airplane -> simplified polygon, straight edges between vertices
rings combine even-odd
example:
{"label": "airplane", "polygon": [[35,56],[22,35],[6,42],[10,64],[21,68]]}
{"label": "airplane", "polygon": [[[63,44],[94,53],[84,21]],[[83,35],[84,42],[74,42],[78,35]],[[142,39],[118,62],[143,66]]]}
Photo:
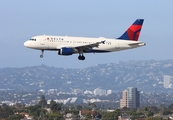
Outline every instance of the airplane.
{"label": "airplane", "polygon": [[39,50],[41,50],[41,53],[40,58],[43,58],[44,51],[46,50],[57,51],[58,54],[66,56],[79,53],[78,59],[81,60],[85,60],[84,52],[85,53],[101,53],[112,52],[130,49],[139,47],[147,45],[146,44],[146,43],[139,41],[138,40],[138,39],[140,35],[140,31],[141,31],[144,19],[138,19],[118,38],[107,38],[101,37],[97,38],[81,37],[63,36],[59,36],[45,35],[35,36],[25,42],[24,41],[24,46],[28,48]]}

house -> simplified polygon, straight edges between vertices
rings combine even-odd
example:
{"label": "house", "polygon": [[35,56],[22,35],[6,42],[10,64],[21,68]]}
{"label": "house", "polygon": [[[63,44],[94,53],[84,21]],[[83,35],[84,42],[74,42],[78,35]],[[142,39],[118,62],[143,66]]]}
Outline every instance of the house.
{"label": "house", "polygon": [[20,115],[24,117],[24,119],[22,120],[33,120],[33,117],[31,116],[28,115],[30,114],[23,112],[18,112],[14,114],[19,115]]}
{"label": "house", "polygon": [[91,115],[92,118],[94,118],[95,111],[91,110],[82,110],[78,112],[80,113],[79,114],[80,118],[85,117],[83,116]]}

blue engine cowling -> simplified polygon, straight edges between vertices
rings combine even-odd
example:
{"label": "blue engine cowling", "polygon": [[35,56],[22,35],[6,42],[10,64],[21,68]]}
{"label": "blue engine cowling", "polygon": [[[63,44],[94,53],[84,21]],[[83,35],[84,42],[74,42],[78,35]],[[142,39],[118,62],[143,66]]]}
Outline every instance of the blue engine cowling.
{"label": "blue engine cowling", "polygon": [[61,48],[58,52],[59,55],[72,55],[73,53],[73,48],[69,48],[63,47],[65,48]]}

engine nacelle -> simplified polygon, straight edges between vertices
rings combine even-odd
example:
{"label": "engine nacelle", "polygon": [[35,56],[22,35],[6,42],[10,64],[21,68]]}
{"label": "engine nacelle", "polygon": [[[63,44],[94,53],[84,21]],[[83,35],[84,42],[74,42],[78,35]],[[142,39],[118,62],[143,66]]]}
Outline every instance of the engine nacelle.
{"label": "engine nacelle", "polygon": [[73,49],[72,48],[68,48],[64,47],[62,48],[58,51],[59,56],[60,55],[72,55],[73,53]]}

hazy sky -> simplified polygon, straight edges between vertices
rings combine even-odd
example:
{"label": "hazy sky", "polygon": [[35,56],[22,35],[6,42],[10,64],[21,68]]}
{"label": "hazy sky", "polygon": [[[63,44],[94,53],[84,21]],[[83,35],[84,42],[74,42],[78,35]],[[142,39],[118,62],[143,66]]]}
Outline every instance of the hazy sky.
{"label": "hazy sky", "polygon": [[[135,0],[124,1],[122,0],[60,0],[11,0],[0,0],[0,36],[1,34],[0,40],[1,44],[0,51],[0,68],[9,67],[19,67],[32,66],[44,64],[50,66],[70,68],[82,68],[105,63],[115,63],[120,61],[139,60],[152,60],[150,59],[159,60],[172,59],[173,53],[173,0]],[[98,54],[85,54],[86,61],[78,61],[78,54],[70,56],[60,56],[54,51],[45,51],[43,59],[39,58],[41,51],[25,48],[22,44],[33,36],[46,34],[49,35],[67,35],[72,36],[95,37],[101,37],[116,38],[123,34],[124,32],[137,18],[141,18],[145,19],[139,40],[146,42],[146,46],[130,50],[124,50],[126,51]]]}

